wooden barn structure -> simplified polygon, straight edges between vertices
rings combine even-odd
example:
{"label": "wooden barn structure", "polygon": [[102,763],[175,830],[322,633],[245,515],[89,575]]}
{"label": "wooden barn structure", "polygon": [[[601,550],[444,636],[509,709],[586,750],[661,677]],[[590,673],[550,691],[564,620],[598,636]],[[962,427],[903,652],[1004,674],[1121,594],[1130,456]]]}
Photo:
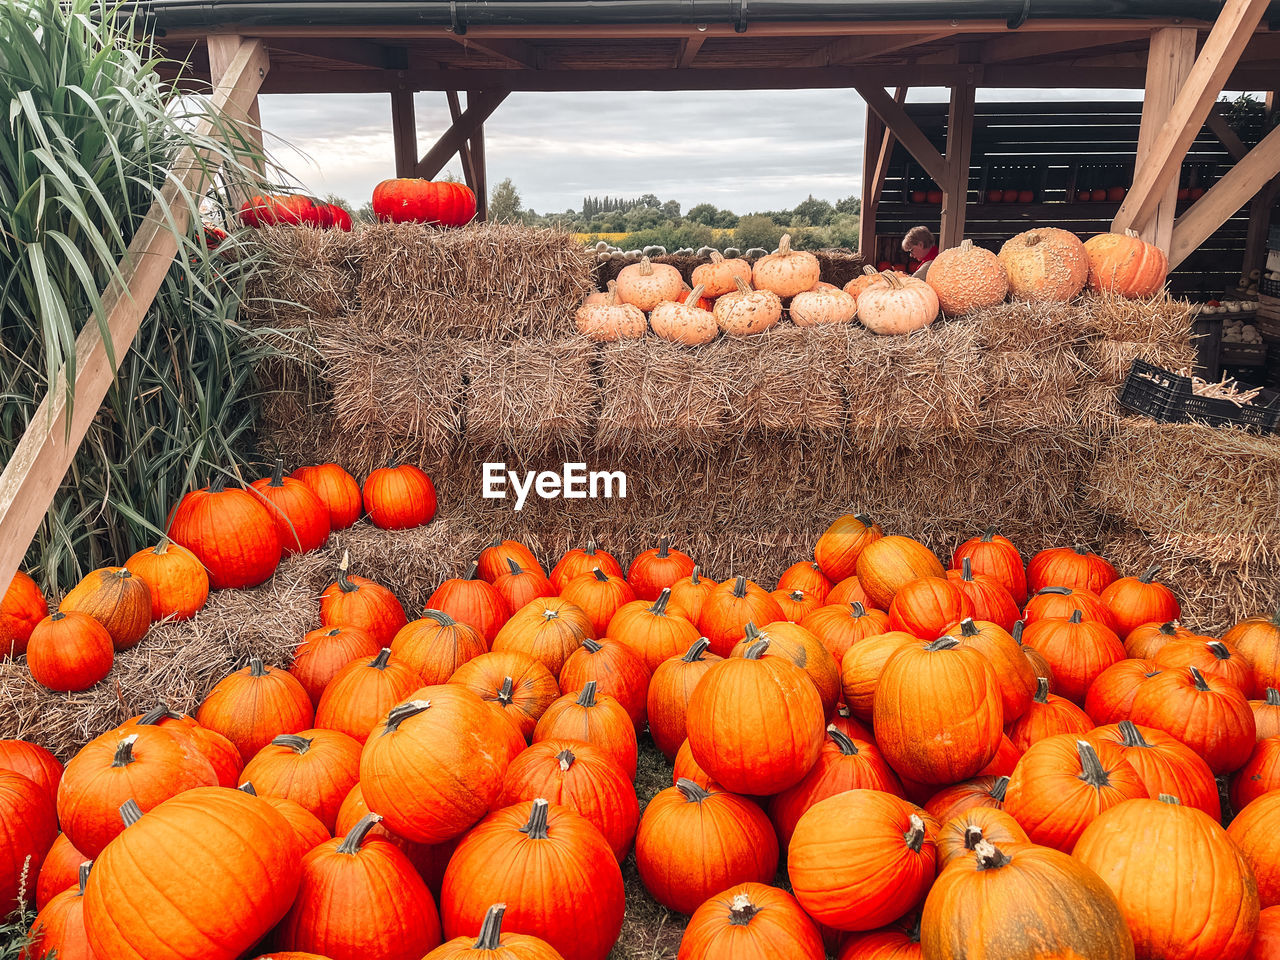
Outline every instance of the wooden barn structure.
{"label": "wooden barn structure", "polygon": [[[847,88],[870,107],[863,192],[864,250],[874,241],[877,210],[897,143],[942,193],[938,223],[944,247],[964,236],[972,183],[977,88],[1128,88],[1145,90],[1132,179],[1111,223],[1164,245],[1176,265],[1280,174],[1280,129],[1273,129],[1249,150],[1237,144],[1235,163],[1196,201],[1179,209],[1176,197],[1181,166],[1224,89],[1270,91],[1280,88],[1280,4],[1259,0],[774,0],[137,0],[125,8],[171,57],[191,64],[181,83],[213,84],[213,102],[227,116],[256,129],[259,93],[386,93],[395,131],[395,172],[432,177],[457,153],[479,198],[486,195],[484,123],[512,92]],[[93,321],[85,324],[78,338],[74,415],[68,416],[63,382],[55,382],[0,480],[0,584],[9,582],[115,375],[115,362],[125,354],[177,250],[169,225],[156,217],[134,239],[120,282],[102,296],[111,351]],[[424,152],[417,143],[412,96],[420,90],[444,93],[453,122]],[[951,92],[939,144],[903,104],[912,86],[944,86]],[[203,194],[209,187],[195,167],[175,171],[174,186]]]}

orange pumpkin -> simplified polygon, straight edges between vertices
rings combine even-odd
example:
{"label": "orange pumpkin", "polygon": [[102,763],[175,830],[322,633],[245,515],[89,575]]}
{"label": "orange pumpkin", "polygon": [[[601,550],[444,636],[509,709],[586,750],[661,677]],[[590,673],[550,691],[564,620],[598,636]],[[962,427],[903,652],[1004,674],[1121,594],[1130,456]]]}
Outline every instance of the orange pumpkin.
{"label": "orange pumpkin", "polygon": [[1033,744],[1054,735],[1067,733],[1079,735],[1086,733],[1094,727],[1094,721],[1080,707],[1063,697],[1051,693],[1048,678],[1040,675],[1037,679],[1037,690],[1025,712],[1006,728],[1006,734],[1017,750],[1026,751]]}
{"label": "orange pumpkin", "polygon": [[784,891],[761,883],[747,882],[726,889],[708,899],[694,911],[682,937],[677,960],[765,960],[776,957],[791,960],[823,960],[826,956],[820,931],[791,896]]}
{"label": "orange pumpkin", "polygon": [[634,304],[619,301],[614,281],[609,281],[609,289],[602,302],[584,303],[575,314],[575,325],[579,333],[597,342],[611,342],[627,339],[638,339],[643,337],[648,327],[644,310]]}
{"label": "orange pumpkin", "polygon": [[749,283],[752,278],[752,266],[745,260],[737,258],[727,259],[718,251],[713,250],[709,255],[711,263],[701,264],[694,268],[691,276],[692,282],[695,286],[703,285],[706,296],[715,298],[736,289],[735,278],[739,278]]}
{"label": "orange pumpkin", "polygon": [[395,705],[422,683],[421,677],[407,662],[392,657],[390,649],[385,647],[372,659],[362,657],[344,666],[327,685],[316,708],[315,727],[341,732],[363,744],[375,724]]}
{"label": "orange pumpkin", "polygon": [[939,869],[943,868],[953,861],[966,856],[971,856],[978,842],[985,841],[1003,846],[1031,842],[1017,821],[1002,810],[987,806],[978,806],[945,821],[938,830],[936,839]]}
{"label": "orange pumpkin", "polygon": [[539,596],[520,606],[504,626],[499,630],[492,643],[492,652],[522,652],[544,664],[552,676],[558,676],[566,660],[577,650],[584,639],[596,637],[597,632],[588,614],[569,599],[552,596]]}
{"label": "orange pumpkin", "polygon": [[1168,257],[1160,247],[1142,240],[1134,230],[1126,230],[1123,234],[1105,233],[1094,236],[1083,244],[1089,263],[1088,287],[1094,292],[1107,291],[1131,298],[1143,298],[1153,296],[1164,286],[1169,267]]}
{"label": "orange pumpkin", "polygon": [[1035,229],[1018,234],[1004,243],[999,254],[1008,274],[1010,292],[1014,298],[1043,302],[1067,302],[1081,292],[1089,277],[1089,258],[1084,246],[1077,236],[1065,230],[1050,227]]}
{"label": "orange pumpkin", "polygon": [[361,657],[372,658],[382,649],[369,633],[361,627],[342,626],[338,627],[324,627],[308,632],[294,652],[292,665],[287,669],[306,691],[313,705],[318,705],[325,688],[337,673],[348,664]]}
{"label": "orange pumpkin", "polygon": [[158,621],[167,618],[178,620],[187,620],[206,604],[210,588],[208,573],[200,561],[189,549],[173,543],[166,537],[155,547],[142,550],[130,557],[125,566],[148,586],[151,598],[151,620]]}
{"label": "orange pumpkin", "polygon": [[763,656],[785,658],[806,672],[822,700],[825,716],[833,716],[841,694],[839,666],[830,653],[817,637],[796,623],[780,620],[760,629],[750,622],[745,626],[745,636],[730,651],[730,657],[742,657],[753,644],[762,639],[771,641]]}
{"label": "orange pumpkin", "polygon": [[624,573],[615,557],[611,554],[601,549],[595,540],[591,538],[584,547],[568,550],[555,565],[548,577],[557,591],[561,591],[570,580],[585,573],[590,573],[597,567],[607,574],[623,577]]}
{"label": "orange pumpkin", "polygon": [[37,624],[31,635],[27,648],[27,667],[36,681],[51,690],[66,692],[86,690],[105,678],[110,671],[114,661],[112,637],[98,621],[86,614],[77,612],[65,613],[57,611]]}
{"label": "orange pumpkin", "polygon": [[36,625],[48,615],[48,604],[35,581],[25,573],[17,570],[0,600],[0,655],[14,657],[25,653],[29,638]]}
{"label": "orange pumpkin", "polygon": [[785,234],[780,238],[778,250],[757,260],[752,269],[752,285],[759,290],[769,290],[781,298],[793,297],[805,291],[811,290],[820,278],[820,263],[812,253],[791,249],[791,235]]}
{"label": "orange pumpkin", "polygon": [[1270,617],[1259,616],[1246,619],[1237,623],[1223,636],[1223,640],[1236,646],[1252,664],[1258,689],[1280,686],[1280,608]]}
{"label": "orange pumpkin", "polygon": [[836,519],[819,538],[815,546],[815,561],[825,577],[835,584],[855,575],[858,558],[867,546],[885,536],[881,527],[865,514],[847,514]]}
{"label": "orange pumpkin", "polygon": [[614,697],[627,711],[638,734],[645,728],[647,692],[650,681],[650,672],[638,655],[627,645],[615,640],[583,638],[580,648],[566,659],[558,678],[561,691],[566,694],[582,689],[588,681],[596,682],[598,692]]}
{"label": "orange pumpkin", "polygon": [[275,796],[294,801],[317,817],[330,833],[334,830],[338,812],[347,795],[359,780],[360,743],[339,731],[328,729],[309,729],[298,733],[276,737],[247,763],[241,775],[244,780],[253,783],[258,796]]}
{"label": "orange pumpkin", "polygon": [[544,664],[526,653],[515,651],[493,651],[476,657],[463,664],[450,679],[450,685],[461,685],[484,700],[496,703],[505,713],[513,725],[528,739],[532,736],[537,722],[549,705],[560,696],[557,681]]}
{"label": "orange pumpkin", "polygon": [[462,664],[488,651],[488,644],[476,629],[468,624],[460,623],[441,611],[427,609],[421,619],[409,623],[397,633],[391,644],[391,654],[411,668],[425,685],[447,682]]}
{"label": "orange pumpkin", "polygon": [[711,642],[711,651],[721,656],[728,656],[733,646],[744,634],[748,623],[764,626],[784,619],[783,611],[773,596],[753,582],[741,576],[720,585],[708,595],[698,620],[698,631]]}
{"label": "orange pumpkin", "polygon": [[560,590],[561,599],[576,605],[586,614],[595,637],[603,636],[613,616],[623,605],[637,599],[633,590],[622,576],[609,574],[597,568],[568,581]]}
{"label": "orange pumpkin", "polygon": [[324,590],[320,598],[320,621],[325,626],[356,626],[365,630],[382,646],[388,646],[398,631],[408,622],[403,607],[391,590],[370,579],[349,574],[349,555],[344,553],[337,580]]}
{"label": "orange pumpkin", "polygon": [[845,655],[852,646],[865,638],[881,634],[889,630],[887,614],[879,610],[868,610],[859,602],[855,601],[847,604],[821,606],[805,616],[799,624],[818,638],[840,665]]}
{"label": "orange pumpkin", "polygon": [[704,288],[698,284],[682,301],[664,300],[653,308],[649,321],[654,333],[662,339],[689,346],[696,346],[710,343],[719,332],[713,312],[698,305]]}
{"label": "orange pumpkin", "polygon": [[894,535],[875,539],[864,548],[857,558],[856,571],[860,583],[870,599],[880,608],[888,610],[897,591],[910,581],[923,577],[934,577],[946,580],[945,571],[935,555],[924,545],[908,537]]}
{"label": "orange pumpkin", "polygon": [[873,716],[874,696],[886,662],[904,646],[919,642],[919,638],[908,633],[897,631],[890,631],[862,639],[848,648],[841,662],[841,682],[843,699],[853,716],[863,721],[870,721]]}
{"label": "orange pumpkin", "polygon": [[66,594],[58,608],[64,613],[77,612],[87,614],[102,624],[110,635],[116,651],[124,651],[135,645],[146,632],[152,622],[152,600],[150,588],[142,578],[136,576],[126,567],[107,567],[91,572]]}
{"label": "orange pumpkin", "polygon": [[729,335],[746,336],[760,333],[776,325],[782,317],[782,302],[776,293],[764,289],[754,290],[740,278],[735,278],[737,291],[725,294],[716,300],[713,310],[713,315],[719,328]]}
{"label": "orange pumpkin", "polygon": [[314,714],[309,696],[299,681],[280,668],[266,667],[259,658],[252,658],[248,666],[220,680],[205,698],[196,713],[196,722],[221,734],[234,744],[245,763],[275,737],[281,734],[295,733],[313,726]]}
{"label": "orange pumpkin", "polygon": [[638,745],[633,723],[625,708],[611,696],[597,694],[595,680],[587,681],[581,690],[561,697],[549,705],[536,724],[533,736],[534,743],[546,740],[575,740],[593,744],[611,756],[631,780],[635,779],[637,769]]}
{"label": "orange pumpkin", "polygon": [[621,304],[632,305],[646,313],[653,310],[663,300],[674,300],[679,297],[684,286],[683,278],[676,268],[668,264],[653,264],[648,257],[642,257],[639,262],[623,267],[616,280],[616,295]]}
{"label": "orange pumpkin", "polygon": [[985,248],[975,246],[971,240],[965,238],[959,246],[941,251],[929,266],[926,281],[936,294],[942,311],[946,316],[961,316],[1002,303],[1008,294],[1009,282],[1007,271],[998,256]]}
{"label": "orange pumpkin", "polygon": [[661,662],[652,674],[647,695],[647,714],[650,732],[656,746],[669,758],[673,757],[686,741],[688,705],[694,690],[706,672],[723,658],[708,652],[709,642],[706,638],[697,638],[683,655],[675,655]]}
{"label": "orange pumpkin", "polygon": [[924,280],[889,272],[885,274],[886,284],[867,287],[857,299],[858,318],[866,328],[879,335],[901,335],[922,329],[932,324],[939,314],[938,296]]}
{"label": "orange pumpkin", "polygon": [[882,285],[888,282],[883,274],[871,265],[865,265],[862,269],[862,274],[853,278],[844,285],[843,291],[855,297],[855,302],[864,290],[873,285]]}
{"label": "orange pumpkin", "polygon": [[300,467],[291,472],[290,476],[305,483],[325,506],[328,513],[332,530],[348,529],[360,518],[363,508],[361,487],[346,470],[334,462],[321,465]]}

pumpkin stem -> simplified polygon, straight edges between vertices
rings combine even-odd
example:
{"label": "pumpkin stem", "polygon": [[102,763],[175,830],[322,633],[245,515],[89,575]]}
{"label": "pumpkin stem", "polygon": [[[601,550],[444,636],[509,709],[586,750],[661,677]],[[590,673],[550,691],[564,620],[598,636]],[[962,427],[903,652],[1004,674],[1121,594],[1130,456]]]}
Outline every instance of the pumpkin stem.
{"label": "pumpkin stem", "polygon": [[934,652],[953,649],[959,646],[959,640],[953,636],[946,635],[939,638],[926,646],[925,650],[929,652]]}
{"label": "pumpkin stem", "polygon": [[854,619],[861,619],[867,615],[866,609],[860,601],[852,601],[851,606]]}
{"label": "pumpkin stem", "polygon": [[725,260],[723,254],[716,250],[712,250],[709,255],[710,260],[714,263],[719,263]]}
{"label": "pumpkin stem", "polygon": [[163,556],[167,554],[172,543],[168,536],[163,536],[161,540],[157,546],[153,548],[152,553],[158,556]]}
{"label": "pumpkin stem", "polygon": [[1141,583],[1150,584],[1159,573],[1162,568],[1158,565],[1154,565],[1150,567],[1142,574],[1138,578]]}
{"label": "pumpkin stem", "polygon": [[520,832],[525,833],[530,839],[539,840],[546,840],[549,836],[547,827],[548,821],[548,800],[541,798],[533,800],[530,817],[526,825],[520,828]]}
{"label": "pumpkin stem", "polygon": [[1058,595],[1069,596],[1072,592],[1071,588],[1059,586],[1048,586],[1037,591],[1036,596],[1047,595]]}
{"label": "pumpkin stem", "polygon": [[805,596],[803,590],[793,590],[788,595],[789,599],[798,603],[803,601]]}
{"label": "pumpkin stem", "polygon": [[1276,706],[1280,706],[1280,691],[1273,687],[1267,687],[1265,693],[1265,702],[1269,705]]}
{"label": "pumpkin stem", "polygon": [[689,295],[685,298],[684,305],[687,307],[695,306],[703,294],[705,289],[705,285],[699,284],[693,288]]}
{"label": "pumpkin stem", "polygon": [[1008,865],[1012,860],[992,843],[986,840],[982,840],[975,845],[974,852],[978,870],[998,869]]}
{"label": "pumpkin stem", "polygon": [[126,828],[135,824],[142,818],[143,814],[140,808],[133,799],[129,799],[119,806],[119,814]]}
{"label": "pumpkin stem", "polygon": [[1173,795],[1162,793],[1157,798],[1159,802],[1172,805],[1181,805],[1181,802],[1179,798]]}
{"label": "pumpkin stem", "polygon": [[383,647],[374,659],[369,662],[368,666],[375,669],[384,670],[387,668],[391,652],[389,648]]}
{"label": "pumpkin stem", "polygon": [[501,928],[503,917],[506,907],[506,903],[495,903],[489,907],[484,918],[481,929],[473,949],[477,951],[485,951],[498,952],[501,947]]}
{"label": "pumpkin stem", "polygon": [[791,253],[790,248],[791,238],[789,234],[783,234],[779,242],[779,249],[776,251],[777,255],[785,257]]}
{"label": "pumpkin stem", "polygon": [[556,755],[562,772],[567,772],[576,760],[574,753],[568,747]]}
{"label": "pumpkin stem", "polygon": [[748,621],[744,628],[744,638],[749,644],[754,642],[762,636],[761,632],[752,621]]}
{"label": "pumpkin stem", "polygon": [[478,561],[474,561],[471,565],[468,570],[463,579],[468,581],[472,581],[476,579],[478,575]]}
{"label": "pumpkin stem", "polygon": [[349,551],[344,550],[344,554],[339,567],[337,582],[341,591],[347,594],[358,591],[359,587],[350,580],[348,575],[349,565]]}
{"label": "pumpkin stem", "polygon": [[735,597],[740,599],[746,597],[746,580],[745,576],[737,576],[732,592]]}
{"label": "pumpkin stem", "polygon": [[749,284],[745,282],[741,276],[735,275],[734,280],[737,290],[740,295],[744,295],[752,292],[753,288]]}
{"label": "pumpkin stem", "polygon": [[701,637],[694,642],[682,657],[682,660],[687,663],[698,662],[702,660],[702,656],[708,649],[710,645],[709,639],[705,637]]}
{"label": "pumpkin stem", "polygon": [[733,925],[747,926],[755,915],[759,912],[760,908],[752,903],[748,895],[744,894],[738,894],[733,899],[731,903],[729,923]]}
{"label": "pumpkin stem", "polygon": [[1024,644],[1022,639],[1026,624],[1025,625],[1025,620],[1018,620],[1015,623],[1011,632],[1011,636],[1020,646]]}
{"label": "pumpkin stem", "polygon": [[838,747],[844,756],[854,756],[859,753],[858,749],[850,737],[833,724],[829,724],[826,729],[827,734]]}
{"label": "pumpkin stem", "polygon": [[771,641],[766,638],[757,641],[749,646],[745,652],[744,658],[750,660],[760,659],[766,653]]}
{"label": "pumpkin stem", "polygon": [[1048,702],[1049,691],[1049,679],[1045,677],[1037,677],[1037,688],[1033,698],[1036,703],[1045,704]]}
{"label": "pumpkin stem", "polygon": [[642,256],[639,266],[639,275],[644,276],[651,276],[654,272],[650,259],[646,256]]}
{"label": "pumpkin stem", "polygon": [[503,684],[497,695],[497,700],[505,706],[511,704],[513,700],[513,678],[509,676],[504,677]]}
{"label": "pumpkin stem", "polygon": [[585,683],[576,701],[577,705],[588,708],[596,706],[596,698],[597,680],[590,680]]}
{"label": "pumpkin stem", "polygon": [[[865,526],[869,528],[875,525],[875,521],[866,513],[855,513],[853,517]],[[875,273],[874,268],[870,272]]]}
{"label": "pumpkin stem", "polygon": [[283,487],[284,469],[284,462],[282,457],[277,457],[274,462],[273,469],[268,485],[274,488],[278,488]]}
{"label": "pumpkin stem", "polygon": [[1067,621],[1073,624],[1080,624],[1082,621],[1082,610],[1076,607]]}
{"label": "pumpkin stem", "polygon": [[251,796],[257,797],[258,795],[255,787],[249,780],[237,787],[237,790]]}
{"label": "pumpkin stem", "polygon": [[225,490],[226,478],[225,474],[219,471],[214,473],[211,477],[207,488],[207,492],[212,493],[220,493]]}
{"label": "pumpkin stem", "polygon": [[431,620],[440,626],[444,627],[457,626],[457,621],[448,614],[440,610],[429,608],[423,611],[423,618]]}
{"label": "pumpkin stem", "polygon": [[965,556],[962,560],[962,579],[966,582],[973,582],[973,576],[970,557]]}
{"label": "pumpkin stem", "polygon": [[163,719],[178,719],[181,715],[171,711],[166,704],[162,702],[144,714],[136,721],[136,725],[141,726],[145,726],[158,725]]}
{"label": "pumpkin stem", "polygon": [[984,530],[980,537],[980,542],[989,543],[993,542],[995,536],[997,535],[998,529],[996,525],[991,525]]}
{"label": "pumpkin stem", "polygon": [[402,722],[427,710],[431,705],[430,700],[415,700],[399,704],[390,710],[381,735],[397,731]]}
{"label": "pumpkin stem", "polygon": [[341,627],[332,627],[328,630],[321,634],[326,637],[334,637],[340,635],[342,631]]}
{"label": "pumpkin stem", "polygon": [[678,778],[675,786],[685,798],[686,802],[695,802],[699,803],[708,798],[711,794],[693,781],[687,778]]}
{"label": "pumpkin stem", "polygon": [[1080,556],[1089,556],[1089,550],[1082,544],[1076,543],[1072,547],[1073,552]]}
{"label": "pumpkin stem", "polygon": [[589,653],[594,654],[600,652],[602,648],[601,644],[597,641],[586,636],[581,642],[581,646],[585,648]]}
{"label": "pumpkin stem", "polygon": [[1195,686],[1199,691],[1206,692],[1211,690],[1200,670],[1193,666],[1189,670]]}
{"label": "pumpkin stem", "polygon": [[690,582],[695,585],[700,583],[699,573],[700,571],[698,565],[695,565],[690,576]]}
{"label": "pumpkin stem", "polygon": [[137,735],[133,734],[125,737],[119,742],[115,751],[111,766],[114,768],[119,768],[127,766],[135,761],[133,754],[133,746],[137,739]]}
{"label": "pumpkin stem", "polygon": [[307,753],[311,747],[313,740],[294,734],[288,734],[284,735],[280,735],[272,739],[271,744],[287,748],[299,755],[303,755]]}
{"label": "pumpkin stem", "polygon": [[972,637],[981,634],[979,630],[971,617],[967,617],[961,621],[961,634],[965,637]]}
{"label": "pumpkin stem", "polygon": [[664,587],[661,591],[658,597],[650,607],[649,612],[656,615],[665,615],[666,609],[670,599],[671,592],[670,588]]}
{"label": "pumpkin stem", "polygon": [[84,896],[86,885],[91,871],[93,860],[86,860],[79,865],[78,872],[78,895],[82,897]]}
{"label": "pumpkin stem", "polygon": [[599,582],[608,583],[609,577],[598,567],[594,567],[592,571],[596,580]]}
{"label": "pumpkin stem", "polygon": [[1130,748],[1136,747],[1151,748],[1150,744],[1145,740],[1137,726],[1131,720],[1122,720],[1117,724],[1123,746]]}
{"label": "pumpkin stem", "polygon": [[664,536],[660,538],[658,548],[656,555],[657,558],[666,559],[669,555],[669,537]]}
{"label": "pumpkin stem", "polygon": [[249,676],[254,677],[265,677],[267,674],[267,667],[259,658],[253,657],[249,662]]}
{"label": "pumpkin stem", "polygon": [[1003,804],[1005,799],[1007,788],[1010,781],[1010,776],[1000,776],[995,782],[990,792],[990,796],[997,801]]}
{"label": "pumpkin stem", "polygon": [[910,829],[904,835],[904,839],[908,847],[914,852],[919,852],[922,847],[925,836],[925,826],[923,821],[918,814],[913,813],[910,817]]}
{"label": "pumpkin stem", "polygon": [[982,841],[983,835],[981,827],[972,823],[965,829],[964,844],[964,848],[971,851],[974,850],[978,842]]}
{"label": "pumpkin stem", "polygon": [[369,830],[383,819],[381,815],[370,811],[357,822],[343,839],[337,848],[337,853],[352,855],[357,855]]}
{"label": "pumpkin stem", "polygon": [[1177,636],[1177,625],[1175,621],[1167,621],[1158,627],[1158,632],[1165,636]]}
{"label": "pumpkin stem", "polygon": [[594,556],[598,550],[598,542],[593,538],[588,540],[587,544],[583,549],[583,553],[588,556]]}
{"label": "pumpkin stem", "polygon": [[1220,641],[1214,640],[1205,644],[1217,660],[1230,660],[1231,654],[1226,646]]}
{"label": "pumpkin stem", "polygon": [[1082,773],[1077,777],[1095,788],[1099,788],[1110,785],[1109,777],[1093,745],[1086,741],[1077,740],[1077,751],[1082,767]]}
{"label": "pumpkin stem", "polygon": [[517,562],[512,558],[508,558],[507,562],[510,574],[514,576],[521,574],[523,571]]}

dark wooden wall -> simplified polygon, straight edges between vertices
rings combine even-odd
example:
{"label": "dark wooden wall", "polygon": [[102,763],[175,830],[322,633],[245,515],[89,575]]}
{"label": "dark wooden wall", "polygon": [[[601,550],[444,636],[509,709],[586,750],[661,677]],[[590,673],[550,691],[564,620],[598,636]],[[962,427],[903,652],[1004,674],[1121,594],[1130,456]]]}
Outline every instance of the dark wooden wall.
{"label": "dark wooden wall", "polygon": [[[1124,186],[1132,180],[1141,109],[1139,102],[1021,103],[978,103],[976,107],[966,219],[965,236],[995,250],[1010,236],[1035,226],[1059,226],[1086,238],[1109,229],[1119,201],[1079,202],[1077,195],[1080,190]],[[919,223],[938,230],[940,205],[912,201],[912,193],[938,188],[899,143],[894,152],[879,205],[877,225],[877,259],[904,260],[899,244],[906,230]],[[1174,290],[1213,293],[1235,285],[1240,277],[1248,220],[1247,206],[1232,217],[1170,277]],[[1182,170],[1181,187],[1209,187],[1233,163],[1224,146],[1206,126],[1195,140]],[[943,103],[907,104],[907,111],[940,151],[945,148],[947,104]],[[1031,203],[988,202],[987,190],[1031,190],[1034,197]]]}

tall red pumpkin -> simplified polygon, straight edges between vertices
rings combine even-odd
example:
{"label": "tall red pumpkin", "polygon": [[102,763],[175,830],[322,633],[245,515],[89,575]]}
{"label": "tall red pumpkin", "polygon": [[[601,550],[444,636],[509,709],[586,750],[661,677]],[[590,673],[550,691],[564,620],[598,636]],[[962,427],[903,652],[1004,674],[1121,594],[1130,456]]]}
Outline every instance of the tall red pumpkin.
{"label": "tall red pumpkin", "polygon": [[329,463],[321,465],[299,467],[289,475],[307,485],[327,509],[331,530],[349,529],[360,518],[363,508],[361,487],[346,470],[336,463]]}
{"label": "tall red pumpkin", "polygon": [[420,178],[396,178],[382,181],[375,186],[372,197],[372,210],[379,221],[395,223],[419,223],[451,227],[463,226],[474,218],[476,211],[476,199],[472,190],[464,184],[447,181],[432,181]]}
{"label": "tall red pumpkin", "polygon": [[[491,814],[461,841],[445,873],[441,902],[445,936],[451,937],[478,931],[491,903],[506,902],[505,924],[509,931],[530,934],[545,940],[568,960],[604,960],[619,936],[624,912],[623,880],[616,858],[599,831],[580,815],[562,806],[550,806],[543,798],[510,806]],[[494,864],[505,864],[502,870],[493,869]]]}
{"label": "tall red pumpkin", "polygon": [[990,527],[979,536],[971,539],[958,546],[952,557],[952,569],[962,569],[964,560],[969,559],[973,573],[991,576],[1005,586],[1019,607],[1026,603],[1028,592],[1026,571],[1018,549],[1009,539],[998,534],[996,527]]}
{"label": "tall red pumpkin", "polygon": [[430,477],[418,467],[410,464],[392,465],[374,470],[366,479],[362,489],[364,507],[374,525],[387,530],[402,530],[424,525],[435,516],[437,505],[436,491]]}
{"label": "tall red pumpkin", "polygon": [[308,485],[299,479],[284,476],[284,461],[277,457],[271,476],[254,481],[249,488],[261,498],[274,520],[284,556],[316,549],[325,543],[329,536],[331,527],[328,508]]}
{"label": "tall red pumpkin", "polygon": [[172,541],[191,550],[208,571],[210,584],[214,588],[245,588],[260,585],[275,572],[282,555],[282,546],[273,517],[259,497],[242,489],[225,487],[225,476],[217,474],[208,487],[186,494],[170,516],[168,534]]}

